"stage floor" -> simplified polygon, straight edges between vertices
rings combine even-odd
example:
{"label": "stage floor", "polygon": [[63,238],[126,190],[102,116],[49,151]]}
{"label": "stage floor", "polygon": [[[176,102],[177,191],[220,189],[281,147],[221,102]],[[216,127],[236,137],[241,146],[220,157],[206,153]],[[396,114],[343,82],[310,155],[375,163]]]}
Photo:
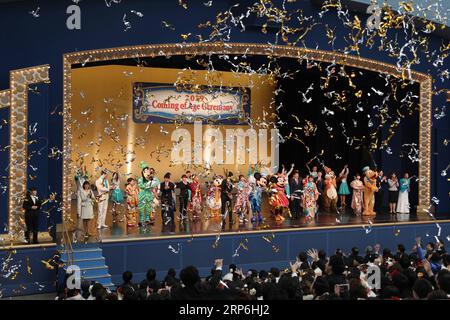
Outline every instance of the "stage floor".
{"label": "stage floor", "polygon": [[[305,217],[293,219],[286,216],[286,220],[279,225],[271,215],[267,203],[263,207],[264,222],[260,223],[251,223],[251,214],[247,217],[247,221],[242,224],[238,224],[238,218],[234,216],[234,224],[230,227],[227,217],[226,222],[226,228],[222,231],[220,218],[207,219],[206,211],[201,219],[185,219],[182,223],[175,212],[175,224],[174,228],[169,225],[163,225],[160,211],[157,211],[155,225],[143,227],[127,227],[123,209],[120,211],[113,223],[111,211],[107,216],[108,229],[96,230],[96,217],[90,222],[90,237],[86,240],[74,224],[70,229],[73,234],[74,241],[96,242],[100,241],[107,242],[141,240],[152,238],[158,239],[176,237],[192,237],[206,235],[211,235],[268,231],[329,228],[336,228],[360,226],[367,228],[382,224],[399,224],[433,222],[433,218],[427,214],[397,214],[393,215],[388,213],[388,208],[374,216],[356,216],[350,208],[338,213],[331,213],[319,212],[314,221],[307,222]],[[449,219],[449,214],[436,214],[435,217],[437,221]],[[73,210],[72,217],[76,221],[76,215]]]}

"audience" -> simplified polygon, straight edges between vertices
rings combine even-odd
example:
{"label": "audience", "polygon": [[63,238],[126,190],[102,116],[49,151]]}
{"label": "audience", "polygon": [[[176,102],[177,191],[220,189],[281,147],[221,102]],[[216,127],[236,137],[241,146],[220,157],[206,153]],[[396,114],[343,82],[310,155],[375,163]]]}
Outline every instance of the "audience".
{"label": "audience", "polygon": [[[312,249],[298,254],[296,261],[283,271],[273,266],[269,271],[250,269],[245,273],[234,264],[229,265],[228,272],[223,272],[223,259],[216,260],[209,276],[202,279],[196,267],[189,266],[181,270],[178,280],[175,269],[170,269],[161,282],[157,280],[157,275],[155,269],[149,269],[144,280],[138,285],[133,282],[133,275],[131,271],[125,271],[122,276],[123,282],[113,293],[100,284],[82,281],[81,290],[62,288],[58,292],[58,300],[169,300],[340,300],[371,300],[375,299],[392,300],[433,300],[450,299],[450,259],[444,248],[444,243],[440,238],[436,244],[429,242],[424,249],[418,237],[410,255],[403,244],[398,244],[395,255],[387,248],[383,249],[378,245],[366,248],[364,256],[360,256],[358,247],[353,247],[348,255],[338,248],[332,256],[327,257],[325,251]],[[374,268],[378,267],[380,275],[378,287],[370,284]]]}

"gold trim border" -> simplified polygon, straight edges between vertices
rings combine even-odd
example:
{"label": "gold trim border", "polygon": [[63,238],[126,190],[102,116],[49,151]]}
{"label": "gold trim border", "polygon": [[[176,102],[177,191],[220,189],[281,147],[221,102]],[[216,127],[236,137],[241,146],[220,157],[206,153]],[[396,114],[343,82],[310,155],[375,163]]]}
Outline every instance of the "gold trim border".
{"label": "gold trim border", "polygon": [[[122,59],[179,55],[239,54],[273,56],[300,59],[305,59],[323,62],[340,64],[391,75],[398,78],[402,77],[401,71],[395,65],[356,56],[335,52],[287,46],[249,43],[227,43],[218,42],[214,43],[183,43],[144,45],[99,49],[69,53],[63,55],[63,145],[63,217],[70,217],[71,201],[71,178],[73,174],[71,166],[71,143],[72,139],[71,124],[71,69],[73,64],[84,64],[94,62]],[[411,80],[420,83],[419,138],[419,155],[420,153],[418,190],[419,200],[418,213],[428,208],[430,202],[431,184],[431,144],[432,76],[415,71],[411,71]]]}
{"label": "gold trim border", "polygon": [[8,217],[10,234],[13,234],[15,238],[23,237],[23,230],[21,230],[21,218],[23,214],[22,205],[22,201],[27,188],[28,145],[28,88],[30,84],[35,84],[49,81],[49,65],[42,65],[10,71],[10,149],[9,174],[9,215]]}
{"label": "gold trim border", "polygon": [[0,91],[0,109],[7,108],[11,107],[10,106],[10,94],[11,94],[9,89],[4,90]]}

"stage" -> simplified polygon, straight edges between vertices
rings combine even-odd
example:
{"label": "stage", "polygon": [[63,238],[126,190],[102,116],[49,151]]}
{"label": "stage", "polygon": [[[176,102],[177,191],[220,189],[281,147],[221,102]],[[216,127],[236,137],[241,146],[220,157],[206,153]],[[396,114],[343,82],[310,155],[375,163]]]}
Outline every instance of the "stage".
{"label": "stage", "polygon": [[[432,216],[426,213],[417,213],[413,211],[409,214],[389,214],[387,206],[375,216],[355,215],[350,207],[343,210],[339,208],[336,213],[330,213],[320,210],[313,221],[307,221],[303,215],[298,219],[294,219],[285,213],[286,220],[279,225],[271,215],[267,197],[263,197],[263,213],[264,221],[260,223],[251,221],[251,213],[246,216],[244,223],[239,223],[237,215],[233,216],[233,224],[230,228],[228,216],[226,220],[225,230],[222,229],[220,218],[209,218],[208,211],[205,207],[201,219],[192,219],[191,215],[182,221],[177,210],[175,214],[175,226],[171,231],[167,225],[163,225],[160,209],[155,213],[155,224],[141,227],[127,227],[124,213],[126,209],[122,206],[118,206],[118,213],[114,219],[110,202],[107,218],[108,229],[96,230],[96,217],[91,221],[90,230],[91,237],[84,239],[82,232],[78,232],[74,223],[69,229],[73,237],[74,241],[91,243],[100,242],[134,241],[148,239],[159,239],[184,237],[192,239],[201,236],[218,236],[226,234],[245,234],[303,230],[328,229],[336,229],[352,227],[359,227],[369,232],[373,226],[400,225],[405,225],[419,223],[429,223],[450,221],[448,214],[441,214],[437,213]],[[72,221],[77,221],[74,202],[72,206]]]}

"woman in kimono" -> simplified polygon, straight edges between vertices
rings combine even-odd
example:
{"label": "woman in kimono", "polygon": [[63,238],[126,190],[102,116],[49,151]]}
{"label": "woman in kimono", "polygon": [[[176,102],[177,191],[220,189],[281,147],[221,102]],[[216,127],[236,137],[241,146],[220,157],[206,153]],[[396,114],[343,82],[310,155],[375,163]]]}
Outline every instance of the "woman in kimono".
{"label": "woman in kimono", "polygon": [[78,203],[77,211],[79,219],[81,219],[83,223],[83,229],[85,238],[88,238],[90,236],[89,231],[89,223],[94,217],[93,206],[95,199],[95,197],[91,189],[89,181],[84,181],[82,187],[77,194],[77,205]]}
{"label": "woman in kimono", "polygon": [[405,173],[403,178],[401,179],[400,180],[399,194],[397,204],[397,212],[400,213],[405,213],[409,214],[410,208],[409,200],[410,182],[409,174]]}
{"label": "woman in kimono", "polygon": [[193,219],[198,219],[201,217],[202,209],[202,196],[201,185],[199,181],[199,178],[196,174],[193,178],[193,180],[189,185],[189,186],[191,193],[191,200],[189,204],[189,210],[187,211],[191,211]]}
{"label": "woman in kimono", "polygon": [[239,218],[239,222],[242,224],[243,223],[245,218],[245,214],[249,214],[250,204],[249,196],[251,189],[250,185],[244,175],[240,175],[239,177],[239,181],[237,185],[237,196],[235,205],[233,209],[233,214],[238,214]]}
{"label": "woman in kimono", "polygon": [[360,215],[362,213],[363,207],[363,192],[365,187],[364,186],[363,181],[362,183],[360,174],[356,174],[355,178],[350,184],[350,185],[353,190],[353,194],[352,198],[351,207],[356,215]]}
{"label": "woman in kimono", "polygon": [[315,183],[314,182],[314,177],[309,175],[307,183],[304,185],[302,199],[303,197],[303,206],[305,215],[308,222],[314,219],[316,213],[318,208],[317,207],[317,202],[318,196],[319,194]]}
{"label": "woman in kimono", "polygon": [[115,171],[112,176],[111,183],[111,188],[112,190],[111,197],[113,204],[112,210],[113,216],[113,223],[115,222],[118,215],[119,214],[118,209],[124,200],[123,194],[121,189],[120,187],[120,183],[119,174]]}
{"label": "woman in kimono", "polygon": [[138,200],[139,189],[137,185],[137,181],[133,178],[129,178],[127,181],[126,188],[125,188],[127,199],[126,198],[127,204],[127,210],[128,212],[126,216],[127,223],[127,227],[134,227],[136,224],[136,215],[138,206],[139,198]]}

